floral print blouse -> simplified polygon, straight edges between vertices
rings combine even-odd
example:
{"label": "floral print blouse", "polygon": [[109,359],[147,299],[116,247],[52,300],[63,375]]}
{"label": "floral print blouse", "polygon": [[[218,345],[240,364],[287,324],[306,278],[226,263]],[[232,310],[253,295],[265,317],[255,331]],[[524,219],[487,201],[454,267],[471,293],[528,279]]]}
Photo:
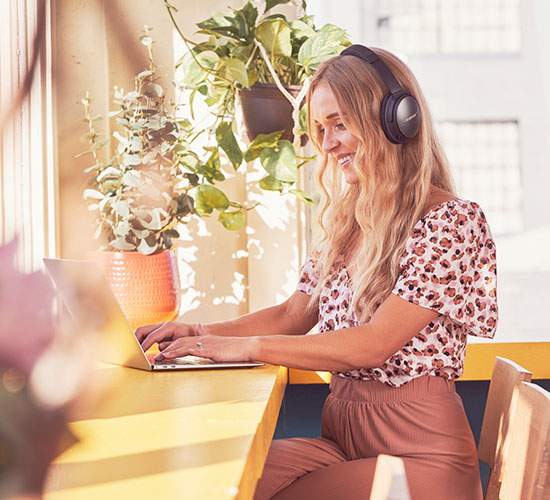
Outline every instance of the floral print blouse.
{"label": "floral print blouse", "polygon": [[[485,216],[479,205],[471,201],[451,200],[438,205],[418,221],[406,243],[400,263],[400,272],[392,293],[414,304],[437,311],[441,314],[378,368],[359,369],[343,373],[338,371],[337,376],[368,380],[378,380],[391,386],[399,386],[416,377],[429,375],[442,376],[451,380],[461,376],[468,335],[490,338],[494,337],[498,315],[496,288],[496,250]],[[346,268],[342,267],[327,279],[321,291],[319,307],[319,332],[359,326],[357,319],[351,307],[352,290]],[[311,295],[318,281],[315,258],[311,255],[303,266],[297,289]]]}

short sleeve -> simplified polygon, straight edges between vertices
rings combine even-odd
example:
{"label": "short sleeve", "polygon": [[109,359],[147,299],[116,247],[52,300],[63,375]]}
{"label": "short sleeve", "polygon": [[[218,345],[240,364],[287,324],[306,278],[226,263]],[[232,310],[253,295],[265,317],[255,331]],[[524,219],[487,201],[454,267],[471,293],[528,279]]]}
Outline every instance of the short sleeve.
{"label": "short sleeve", "polygon": [[318,282],[318,275],[316,271],[316,259],[313,255],[309,255],[306,261],[302,267],[298,281],[297,290],[301,291],[311,296]]}
{"label": "short sleeve", "polygon": [[485,217],[480,207],[472,202],[458,200],[447,203],[432,211],[415,226],[413,233],[407,242],[400,264],[400,273],[392,293],[420,306],[434,310],[456,322],[465,326],[469,335],[492,338],[495,334],[498,317],[498,310],[496,292],[496,249]]}

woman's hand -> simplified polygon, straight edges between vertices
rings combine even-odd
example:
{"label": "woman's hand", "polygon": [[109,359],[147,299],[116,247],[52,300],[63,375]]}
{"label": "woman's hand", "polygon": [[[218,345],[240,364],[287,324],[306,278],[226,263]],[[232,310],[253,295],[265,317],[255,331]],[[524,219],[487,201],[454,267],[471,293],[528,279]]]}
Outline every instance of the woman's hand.
{"label": "woman's hand", "polygon": [[182,336],[178,338],[154,358],[158,361],[168,361],[171,359],[187,355],[191,355],[209,358],[215,361],[256,361],[255,354],[257,347],[257,340],[253,337],[225,337],[205,334],[197,337]]}
{"label": "woman's hand", "polygon": [[195,326],[183,323],[169,322],[165,322],[140,327],[134,332],[145,353],[153,344],[158,343],[160,351],[165,349],[174,341],[180,338],[190,337],[204,333],[204,330],[196,331]]}

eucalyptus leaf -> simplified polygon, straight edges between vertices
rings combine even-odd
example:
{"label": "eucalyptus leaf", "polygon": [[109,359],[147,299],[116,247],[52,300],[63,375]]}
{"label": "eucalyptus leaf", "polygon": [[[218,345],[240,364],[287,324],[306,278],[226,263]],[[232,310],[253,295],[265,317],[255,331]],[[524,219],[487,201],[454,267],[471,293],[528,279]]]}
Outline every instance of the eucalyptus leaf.
{"label": "eucalyptus leaf", "polygon": [[226,154],[234,169],[237,170],[243,160],[243,155],[241,151],[231,127],[231,124],[227,122],[221,122],[216,129],[216,139],[219,146]]}
{"label": "eucalyptus leaf", "polygon": [[129,233],[131,228],[130,224],[128,220],[123,220],[119,222],[119,223],[113,230],[114,234],[118,236],[125,236]]}
{"label": "eucalyptus leaf", "polygon": [[85,189],[83,195],[84,199],[92,199],[101,200],[104,198],[104,194],[96,190],[92,189]]}
{"label": "eucalyptus leaf", "polygon": [[280,181],[293,183],[297,181],[298,177],[298,171],[296,163],[296,156],[294,148],[291,142],[286,140],[279,141],[277,150],[271,149],[264,149],[260,155],[260,160],[263,167],[271,176]]}
{"label": "eucalyptus leaf", "polygon": [[128,201],[124,200],[118,200],[112,204],[112,207],[115,212],[120,215],[123,219],[128,218],[130,214],[130,210]]}
{"label": "eucalyptus leaf", "polygon": [[156,244],[155,244],[151,246],[147,243],[146,239],[142,239],[139,245],[138,244],[137,250],[141,253],[145,255],[150,255],[154,253],[157,249],[158,245]]}
{"label": "eucalyptus leaf", "polygon": [[153,72],[149,70],[145,70],[138,74],[137,77],[140,80],[142,80],[148,77],[150,77],[153,73]]}
{"label": "eucalyptus leaf", "polygon": [[140,218],[144,227],[153,231],[162,229],[162,226],[160,218],[160,214],[158,208],[154,208],[149,211],[148,218],[150,220],[146,221],[142,216]]}
{"label": "eucalyptus leaf", "polygon": [[124,236],[120,236],[114,240],[109,243],[112,247],[118,250],[125,251],[131,251],[136,249],[136,246],[132,244],[127,242],[125,237]]}
{"label": "eucalyptus leaf", "polygon": [[141,183],[139,171],[129,170],[123,175],[122,180],[123,183],[130,187],[139,187],[140,183]]}
{"label": "eucalyptus leaf", "polygon": [[245,225],[246,221],[246,214],[241,210],[237,211],[225,212],[220,213],[218,219],[226,229],[233,230],[237,230],[241,228]]}
{"label": "eucalyptus leaf", "polygon": [[141,159],[139,154],[127,154],[123,155],[123,163],[128,166],[136,166],[141,164]]}
{"label": "eucalyptus leaf", "polygon": [[290,57],[292,54],[292,46],[290,37],[291,33],[290,27],[286,21],[280,18],[275,19],[265,19],[257,25],[255,31],[256,37],[266,49],[270,53],[275,56],[285,56]]}
{"label": "eucalyptus leaf", "polygon": [[118,178],[121,177],[122,173],[118,168],[112,167],[106,167],[97,177],[97,181],[100,182],[104,180],[105,178],[110,177],[114,177]]}

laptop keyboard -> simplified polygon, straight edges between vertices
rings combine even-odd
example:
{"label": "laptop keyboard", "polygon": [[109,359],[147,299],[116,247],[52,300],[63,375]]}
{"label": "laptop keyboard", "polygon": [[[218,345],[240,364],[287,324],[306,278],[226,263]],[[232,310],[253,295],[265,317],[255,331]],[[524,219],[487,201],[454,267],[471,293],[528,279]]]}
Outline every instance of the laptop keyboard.
{"label": "laptop keyboard", "polygon": [[216,362],[208,358],[194,356],[192,355],[188,355],[181,357],[171,359],[168,361],[158,361],[154,359],[155,354],[147,354],[150,363],[156,365],[160,366],[165,365],[172,365],[176,364],[181,365],[204,365],[215,364]]}

